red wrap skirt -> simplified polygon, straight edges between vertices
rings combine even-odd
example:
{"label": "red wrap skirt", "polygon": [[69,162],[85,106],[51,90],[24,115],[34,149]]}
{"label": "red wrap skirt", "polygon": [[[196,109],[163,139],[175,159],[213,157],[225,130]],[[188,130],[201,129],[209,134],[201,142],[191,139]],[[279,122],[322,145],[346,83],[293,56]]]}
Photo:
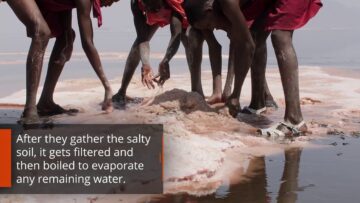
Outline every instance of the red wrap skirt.
{"label": "red wrap skirt", "polygon": [[321,0],[253,0],[243,6],[242,10],[244,14],[249,26],[253,23],[255,19],[262,18],[263,22],[264,29],[269,31],[274,30],[294,30],[299,28],[303,26],[313,17],[314,17],[322,6]]}
{"label": "red wrap skirt", "polygon": [[[64,32],[65,28],[60,14],[65,11],[69,11],[76,7],[75,2],[72,0],[36,0],[38,6],[51,31],[52,35],[52,37],[58,37]],[[100,27],[102,24],[102,18],[100,6],[100,0],[94,0],[93,7],[93,11],[94,15],[98,20],[98,26]]]}

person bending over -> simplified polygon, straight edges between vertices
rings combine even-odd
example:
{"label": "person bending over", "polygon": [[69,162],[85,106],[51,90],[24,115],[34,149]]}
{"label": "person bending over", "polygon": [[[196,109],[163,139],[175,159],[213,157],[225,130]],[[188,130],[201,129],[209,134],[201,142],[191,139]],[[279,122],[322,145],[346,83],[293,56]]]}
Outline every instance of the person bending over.
{"label": "person bending over", "polygon": [[[193,55],[198,55],[200,52],[192,53],[187,52],[189,46],[191,46],[191,40],[187,39],[186,34],[186,30],[188,26],[188,21],[182,6],[183,0],[131,0],[131,7],[137,36],[133,44],[127,59],[121,86],[117,94],[113,98],[113,102],[115,102],[119,108],[123,108],[129,98],[126,97],[126,93],[128,86],[139,63],[141,60],[142,66],[142,83],[150,89],[155,88],[154,82],[155,82],[162,86],[170,77],[169,62],[176,53],[179,47],[181,41],[185,47],[187,59],[192,75],[200,75],[201,60],[193,61]],[[154,77],[150,63],[150,49],[149,42],[159,27],[163,27],[170,24],[171,37],[164,57],[159,65],[158,74]],[[206,41],[213,51],[211,54],[221,55],[221,47],[213,34],[206,36]],[[196,80],[192,76],[192,91],[195,91],[202,95],[203,93],[200,80]],[[217,57],[211,57],[215,60],[211,61],[212,67],[221,67],[221,58]]]}
{"label": "person bending over", "polygon": [[[77,111],[73,109],[67,110],[56,104],[53,100],[53,95],[56,84],[65,64],[71,57],[75,35],[71,25],[71,12],[74,7],[77,11],[78,22],[80,31],[82,46],[91,64],[102,83],[105,89],[105,97],[102,105],[102,109],[108,112],[112,110],[112,101],[111,103],[112,92],[108,81],[104,73],[98,52],[93,43],[93,29],[90,15],[92,9],[98,20],[98,25],[101,26],[102,20],[100,6],[109,6],[113,3],[119,0],[96,0],[92,1],[86,0],[64,0],[60,1],[54,0],[7,0],[7,2],[21,22],[26,26],[27,32],[27,36],[32,39],[27,59],[26,68],[26,101],[24,110],[20,122],[26,124],[40,123],[39,116],[48,116]],[[39,84],[45,50],[51,37],[56,37],[56,41],[51,54],[48,66],[48,70],[43,91],[37,106],[36,103],[36,95]]]}
{"label": "person bending over", "polygon": [[266,58],[267,55],[266,40],[270,35],[278,64],[283,88],[285,96],[285,111],[284,120],[267,129],[262,129],[258,131],[263,135],[273,137],[291,137],[301,135],[307,133],[307,127],[303,119],[300,104],[299,87],[298,62],[295,50],[293,44],[293,35],[295,30],[303,26],[313,17],[314,17],[322,6],[321,0],[306,0],[302,1],[294,0],[275,0],[270,7],[255,20],[252,29],[256,45],[255,55],[251,69],[252,87],[252,98],[249,108],[257,110],[261,109],[266,105],[264,102],[264,92],[266,92],[265,80]]}

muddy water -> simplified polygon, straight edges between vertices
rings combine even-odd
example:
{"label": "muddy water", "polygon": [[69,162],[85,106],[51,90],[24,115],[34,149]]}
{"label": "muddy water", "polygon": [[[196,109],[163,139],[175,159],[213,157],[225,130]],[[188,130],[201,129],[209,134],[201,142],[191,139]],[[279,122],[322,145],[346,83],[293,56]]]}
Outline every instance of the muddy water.
{"label": "muddy water", "polygon": [[147,201],[154,203],[211,203],[272,202],[284,202],[288,203],[297,202],[325,202],[329,203],[334,202],[360,202],[360,196],[359,188],[360,180],[360,160],[359,156],[360,144],[360,139],[355,137],[347,136],[333,136],[324,139],[313,141],[319,148],[293,148],[285,150],[283,154],[279,155],[264,157],[256,157],[251,160],[244,181],[230,186],[225,184],[218,188],[215,194],[202,197],[189,196],[184,194],[163,196]]}

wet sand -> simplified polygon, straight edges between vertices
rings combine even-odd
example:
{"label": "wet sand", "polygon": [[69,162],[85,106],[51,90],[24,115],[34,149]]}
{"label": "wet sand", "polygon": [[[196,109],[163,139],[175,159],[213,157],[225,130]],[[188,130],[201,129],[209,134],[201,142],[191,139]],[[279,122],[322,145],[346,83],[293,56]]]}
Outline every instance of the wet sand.
{"label": "wet sand", "polygon": [[[260,157],[279,156],[286,149],[295,147],[307,150],[313,149],[322,150],[325,146],[316,142],[320,140],[325,140],[331,135],[343,136],[358,135],[360,130],[360,97],[359,86],[360,78],[349,73],[337,74],[319,67],[301,67],[300,72],[302,107],[304,115],[312,134],[295,139],[290,143],[284,144],[253,136],[257,127],[265,127],[282,120],[284,110],[284,102],[282,89],[277,69],[268,69],[267,76],[270,88],[280,107],[277,111],[269,110],[264,116],[254,117],[239,115],[237,119],[230,118],[224,105],[209,106],[197,93],[190,93],[189,73],[175,75],[166,83],[164,89],[148,90],[142,86],[139,75],[135,77],[129,87],[128,94],[133,97],[143,97],[144,101],[140,103],[129,104],[127,108],[121,111],[117,110],[111,114],[105,114],[100,111],[100,103],[103,96],[103,91],[100,84],[97,80],[84,79],[63,81],[58,85],[55,96],[55,101],[68,108],[79,108],[82,112],[75,116],[56,116],[51,119],[56,123],[164,123],[165,133],[165,193],[170,194],[185,193],[191,195],[179,202],[197,202],[196,196],[210,196],[212,200],[221,199],[220,191],[232,193],[231,187],[251,181],[264,182],[255,178],[264,162]],[[1,202],[67,202],[71,201],[82,202],[113,202],[122,200],[124,202],[146,202],[150,197],[142,196],[70,195],[4,195],[0,197]],[[1,106],[0,115],[1,123],[14,123],[21,113],[21,106],[25,100],[25,92],[21,91],[0,99]],[[211,72],[205,71],[202,76],[205,93],[210,96],[212,87]],[[248,105],[250,98],[250,82],[249,77],[244,85],[241,100],[242,106]],[[120,85],[120,78],[112,81],[114,92]],[[269,198],[264,191],[264,195],[259,195],[259,202],[264,198]],[[162,197],[157,197],[162,202],[174,202]],[[249,190],[248,186],[242,187],[244,191]],[[338,68],[338,72],[347,72]],[[168,196],[172,198],[180,198],[175,196]]]}

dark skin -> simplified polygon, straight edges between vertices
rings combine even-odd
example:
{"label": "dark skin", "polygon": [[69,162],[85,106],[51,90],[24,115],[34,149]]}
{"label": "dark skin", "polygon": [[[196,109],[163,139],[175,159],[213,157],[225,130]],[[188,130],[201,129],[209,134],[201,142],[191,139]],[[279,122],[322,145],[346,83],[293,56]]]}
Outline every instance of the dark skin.
{"label": "dark skin", "polygon": [[201,80],[201,67],[203,42],[206,41],[209,47],[209,51],[211,67],[212,71],[213,83],[213,94],[206,100],[210,104],[221,102],[222,98],[221,70],[222,62],[221,51],[222,47],[221,46],[216,39],[213,32],[206,31],[202,31],[195,29],[191,27],[188,32],[189,34],[186,47],[186,51],[190,72],[191,77],[192,91],[197,92],[202,95],[203,95]]}
{"label": "dark skin", "polygon": [[[266,95],[267,87],[261,84],[266,84],[265,76],[267,52],[266,45],[266,41],[269,36],[271,36],[272,43],[274,48],[278,64],[285,96],[285,102],[286,106],[284,120],[295,125],[303,121],[303,118],[300,105],[299,87],[298,64],[296,53],[292,43],[293,35],[293,30],[279,30],[267,31],[262,27],[256,25],[261,25],[262,18],[256,20],[252,29],[254,34],[254,38],[256,42],[256,49],[254,57],[254,62],[252,65],[252,70],[251,74],[252,80],[252,97],[250,107],[254,109],[260,109],[266,105],[264,95]],[[301,129],[305,131],[307,129]]]}
{"label": "dark skin", "polygon": [[[229,18],[225,15],[221,13],[225,12],[223,10],[220,14],[214,11],[209,11],[204,14],[201,20],[199,20],[193,25],[199,32],[203,32],[212,33],[214,28],[221,29],[225,30],[228,34],[228,35],[231,40],[231,36],[230,31],[232,30]],[[214,103],[222,101],[227,103],[227,100],[232,98],[231,90],[234,79],[235,69],[234,71],[234,66],[238,67],[239,63],[234,56],[235,51],[231,49],[230,54],[228,66],[228,72],[224,89],[221,98],[218,93],[215,98]],[[277,107],[277,106],[270,92],[265,79],[259,84],[263,84],[265,90],[262,94],[260,103],[265,103],[267,107]],[[214,90],[219,90],[216,92],[220,92],[221,96],[221,77],[213,77]],[[219,70],[213,70],[213,76],[220,72],[221,74],[221,65]],[[233,43],[237,42],[237,37],[236,39],[232,38]],[[239,4],[246,3],[246,0],[244,1],[240,1]],[[257,60],[254,60],[254,64],[258,66]],[[197,39],[193,36],[190,36],[189,39]],[[201,60],[200,56],[193,60]],[[198,52],[198,50],[192,50],[189,52]],[[228,104],[233,107],[231,100]],[[193,80],[197,80],[195,81],[202,79],[199,77]],[[235,23],[236,18],[231,18]],[[238,109],[240,107],[235,107],[234,110]],[[233,114],[236,115],[236,111],[233,111]],[[241,76],[239,80],[244,80]],[[233,100],[236,105],[237,101]],[[242,73],[246,72],[245,69]],[[266,60],[264,64],[266,66]],[[239,10],[241,8],[238,6]],[[240,83],[235,83],[238,85]],[[265,53],[266,55],[266,48]],[[259,56],[259,54],[256,55]],[[216,56],[221,57],[222,56]]]}
{"label": "dark skin", "polygon": [[[241,10],[241,5],[247,1],[245,0],[224,0],[218,2],[220,12],[215,12],[214,10],[202,11],[205,12],[201,19],[193,23],[193,27],[204,32],[212,32],[215,28],[226,31],[230,39],[229,69],[231,70],[231,66],[234,66],[235,81],[234,85],[234,89],[231,95],[223,95],[226,97],[226,103],[229,108],[231,115],[236,116],[240,108],[240,104],[239,99],[243,83],[252,61],[252,58],[254,53],[255,45],[250,32],[247,26],[245,18]],[[231,81],[224,86],[229,89]],[[228,94],[229,90],[225,89],[224,93]]]}
{"label": "dark skin", "polygon": [[[193,43],[189,43],[185,33],[186,30],[182,28],[182,19],[180,15],[174,12],[171,17],[170,27],[171,37],[164,57],[159,65],[158,72],[154,77],[150,64],[149,55],[150,57],[150,48],[149,43],[152,37],[159,27],[156,25],[148,25],[146,22],[146,18],[143,13],[139,8],[137,0],[132,0],[131,5],[137,36],[133,44],[127,59],[121,87],[118,92],[113,98],[113,100],[119,107],[123,107],[126,102],[126,92],[129,84],[138,65],[141,60],[142,66],[142,83],[150,89],[154,89],[155,87],[154,82],[161,86],[170,78],[170,69],[169,62],[176,53],[180,45],[181,41],[185,47],[188,62],[191,68],[189,69],[196,75],[200,75],[201,60],[194,63],[191,58],[193,57],[188,53],[189,47]],[[145,10],[155,12],[166,6],[164,1],[160,0],[149,0],[144,2]],[[221,47],[220,47],[212,33],[206,39],[209,46],[215,47],[214,52],[220,52],[215,54],[221,56]],[[203,96],[201,81],[192,78],[192,91],[196,91]],[[221,67],[221,59],[218,58],[211,63]],[[200,47],[195,47],[200,51]],[[199,37],[203,37],[201,33]],[[202,45],[202,41],[198,43]]]}
{"label": "dark skin", "polygon": [[[286,107],[284,119],[285,121],[293,124],[297,124],[303,121],[300,105],[298,70],[298,64],[296,54],[292,42],[293,30],[275,30],[271,32],[267,31],[261,26],[264,19],[258,18],[255,22],[251,29],[254,40],[256,44],[256,48],[254,54],[253,63],[251,63],[252,93],[252,97],[250,107],[254,109],[260,109],[266,106],[270,107],[276,105],[269,91],[265,76],[267,53],[266,41],[270,33],[278,62],[282,82],[284,89]],[[239,25],[235,22],[236,18],[226,18],[230,14],[222,15],[209,10],[200,21],[194,23],[194,27],[201,30],[210,30],[214,28],[222,29],[226,31],[230,37],[230,40],[236,40],[231,35],[231,24]],[[223,97],[227,98],[231,89],[233,70],[234,66],[239,67],[240,62],[235,60],[242,57],[234,57],[233,51],[231,51],[229,61],[229,69]],[[243,71],[235,72],[235,77],[240,76],[241,82],[246,74],[245,67]],[[237,102],[235,99],[228,101],[228,104],[231,110],[237,110],[237,108],[233,108]],[[235,87],[240,86],[239,83],[235,81]],[[237,111],[230,112],[235,116]],[[228,24],[230,20],[226,19],[233,19],[232,23]],[[233,94],[228,98],[234,98],[234,91]],[[222,13],[226,13],[224,9],[222,7]],[[221,7],[225,6],[222,1]],[[231,50],[234,49],[230,44]],[[246,64],[244,60],[242,64]],[[306,131],[306,129],[302,129],[301,130]],[[240,68],[235,68],[236,70]]]}
{"label": "dark skin", "polygon": [[[61,22],[65,29],[62,35],[57,38],[50,58],[48,71],[43,91],[40,99],[38,105],[36,105],[36,97],[39,84],[45,50],[51,36],[51,32],[36,3],[35,0],[7,0],[8,3],[21,22],[27,27],[27,34],[32,40],[26,64],[26,101],[24,110],[21,121],[25,124],[40,123],[39,112],[43,115],[54,115],[69,112],[53,102],[53,95],[56,84],[66,62],[70,59],[72,51],[72,46],[75,36],[74,32],[71,27],[71,12],[65,12],[61,13]],[[105,89],[105,97],[101,108],[108,113],[112,110],[112,93],[109,82],[105,76],[98,53],[93,42],[93,30],[91,22],[91,15],[92,1],[86,0],[74,0],[76,6],[82,45],[85,52],[92,66],[103,85]],[[102,6],[108,6],[119,0],[106,0],[102,2]]]}

